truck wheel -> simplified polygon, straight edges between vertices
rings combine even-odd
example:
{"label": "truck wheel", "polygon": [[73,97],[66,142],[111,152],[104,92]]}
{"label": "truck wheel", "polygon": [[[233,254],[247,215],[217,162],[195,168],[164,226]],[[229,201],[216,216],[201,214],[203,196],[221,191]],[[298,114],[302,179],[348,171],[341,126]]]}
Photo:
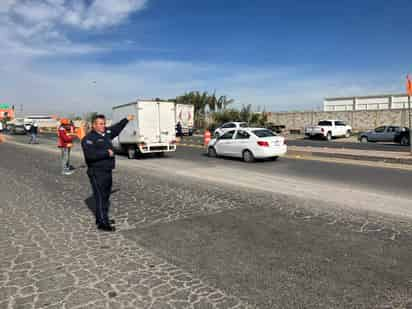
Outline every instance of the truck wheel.
{"label": "truck wheel", "polygon": [[327,141],[331,141],[332,140],[332,136],[331,132],[328,132],[326,138]]}
{"label": "truck wheel", "polygon": [[255,160],[254,156],[253,155],[249,150],[245,150],[243,153],[243,161],[249,163],[254,162]]}
{"label": "truck wheel", "polygon": [[351,136],[351,132],[352,131],[348,130],[345,135],[345,138],[349,138]]}
{"label": "truck wheel", "polygon": [[366,136],[362,136],[364,137],[361,137],[360,142],[363,143],[368,143],[368,138]]}
{"label": "truck wheel", "polygon": [[401,139],[400,144],[404,146],[410,145],[409,144],[409,139],[405,136],[404,135]]}
{"label": "truck wheel", "polygon": [[127,150],[127,153],[128,159],[135,159],[136,157],[136,150],[134,146],[129,146]]}

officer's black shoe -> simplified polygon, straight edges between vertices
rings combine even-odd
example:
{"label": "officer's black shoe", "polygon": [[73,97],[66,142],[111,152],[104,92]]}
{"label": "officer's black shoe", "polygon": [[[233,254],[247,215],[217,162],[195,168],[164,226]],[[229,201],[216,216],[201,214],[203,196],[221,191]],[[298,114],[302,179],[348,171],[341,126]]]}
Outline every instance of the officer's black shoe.
{"label": "officer's black shoe", "polygon": [[[109,222],[109,224],[114,225],[115,224],[115,220],[114,219],[110,219]],[[98,225],[97,221],[96,224],[97,225]]]}
{"label": "officer's black shoe", "polygon": [[98,225],[97,229],[98,227],[98,229],[103,231],[112,232],[116,231],[116,228],[110,225]]}

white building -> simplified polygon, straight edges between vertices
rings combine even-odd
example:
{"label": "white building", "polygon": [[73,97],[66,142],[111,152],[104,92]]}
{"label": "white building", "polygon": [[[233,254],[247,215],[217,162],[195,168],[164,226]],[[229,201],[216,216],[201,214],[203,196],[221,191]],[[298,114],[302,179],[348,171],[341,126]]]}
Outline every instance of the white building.
{"label": "white building", "polygon": [[324,98],[324,111],[350,111],[373,110],[403,109],[408,109],[408,98],[407,94],[385,94],[383,95],[365,96],[349,97]]}

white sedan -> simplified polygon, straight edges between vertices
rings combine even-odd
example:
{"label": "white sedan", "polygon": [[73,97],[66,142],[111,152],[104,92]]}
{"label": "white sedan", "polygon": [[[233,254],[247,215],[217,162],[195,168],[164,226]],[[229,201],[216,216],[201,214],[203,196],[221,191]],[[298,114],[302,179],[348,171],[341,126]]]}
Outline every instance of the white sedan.
{"label": "white sedan", "polygon": [[240,129],[231,130],[219,137],[213,139],[209,142],[207,152],[208,150],[208,156],[212,157],[225,156],[242,158],[246,162],[252,162],[256,159],[261,159],[272,158],[276,160],[278,157],[286,155],[287,147],[284,142],[284,138],[275,134],[271,131],[263,128],[238,128]]}

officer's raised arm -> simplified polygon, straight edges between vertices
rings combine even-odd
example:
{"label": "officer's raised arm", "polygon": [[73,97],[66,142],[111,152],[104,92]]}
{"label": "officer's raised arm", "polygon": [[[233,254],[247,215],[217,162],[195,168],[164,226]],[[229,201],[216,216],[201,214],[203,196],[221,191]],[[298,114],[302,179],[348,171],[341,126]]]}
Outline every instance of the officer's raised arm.
{"label": "officer's raised arm", "polygon": [[128,115],[127,118],[122,119],[121,121],[107,128],[107,130],[110,130],[111,132],[111,137],[112,139],[118,136],[124,128],[125,128],[129,121],[130,121],[136,118],[132,115]]}

